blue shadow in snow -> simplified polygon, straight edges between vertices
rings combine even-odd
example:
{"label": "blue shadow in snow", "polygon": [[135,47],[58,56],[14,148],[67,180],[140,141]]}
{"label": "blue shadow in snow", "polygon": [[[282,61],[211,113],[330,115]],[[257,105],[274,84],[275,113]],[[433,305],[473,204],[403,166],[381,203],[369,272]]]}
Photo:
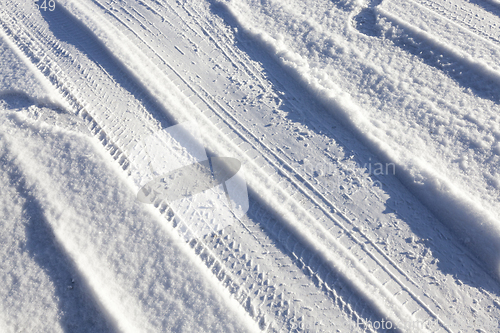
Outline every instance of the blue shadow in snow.
{"label": "blue shadow in snow", "polygon": [[25,231],[26,235],[25,250],[44,271],[53,283],[55,294],[60,312],[60,325],[65,332],[72,333],[84,333],[88,332],[105,333],[113,333],[117,331],[111,326],[106,317],[100,310],[87,285],[80,280],[79,274],[64,250],[58,246],[55,235],[45,219],[44,211],[40,203],[27,187],[22,173],[8,161],[4,154],[0,159],[0,163],[4,166],[9,166],[7,173],[10,179],[10,185],[16,188],[18,195],[24,200],[23,212],[24,218],[27,222]]}
{"label": "blue shadow in snow", "polygon": [[[134,76],[107,48],[95,35],[92,31],[69,12],[62,6],[58,6],[56,11],[41,11],[41,15],[48,25],[50,30],[57,39],[63,43],[74,46],[96,64],[101,67],[124,89],[134,96],[134,98],[141,102],[148,111],[153,114],[163,127],[166,128],[176,123],[173,119],[169,119],[167,112],[164,112],[164,107],[158,103],[156,98],[146,89],[144,89]],[[116,110],[124,112],[127,110]]]}
{"label": "blue shadow in snow", "polygon": [[410,31],[403,29],[402,33],[396,35],[391,32],[382,32],[378,24],[378,19],[377,14],[374,8],[380,3],[380,0],[376,0],[373,7],[364,8],[358,15],[354,17],[354,27],[360,32],[368,36],[385,38],[392,41],[394,45],[407,52],[421,59],[425,64],[440,70],[455,81],[462,87],[471,91],[474,95],[484,99],[488,99],[500,105],[500,83],[484,74],[479,70],[462,58],[437,45],[431,45],[425,39]]}
{"label": "blue shadow in snow", "polygon": [[[243,30],[233,14],[223,5],[211,0],[211,8],[212,12],[222,18],[226,24],[235,32],[235,45],[252,60],[262,65],[264,74],[272,83],[274,87],[282,91],[282,104],[278,107],[285,112],[287,118],[293,121],[303,123],[309,130],[333,139],[347,156],[354,156],[353,162],[361,166],[367,163],[391,163],[391,161],[378,157],[363,145],[363,139],[358,137],[344,126],[336,117],[322,106],[308,89],[303,86],[274,59],[265,46],[256,41]],[[444,274],[450,274],[455,278],[475,288],[484,288],[495,294],[500,296],[500,285],[487,273],[487,268],[455,239],[454,234],[441,223],[438,229],[435,225],[438,221],[429,211],[400,181],[396,170],[395,174],[381,175],[376,178],[372,177],[374,181],[380,181],[384,186],[385,194],[389,197],[386,202],[385,214],[395,214],[399,220],[407,224],[419,239],[432,241],[423,241],[430,251],[435,255],[438,269]],[[442,249],[456,248],[456,253],[460,253],[471,260],[458,262],[449,258],[448,253]],[[305,100],[311,103],[306,109],[315,111],[305,114],[289,101],[296,101]],[[498,101],[491,93],[499,87],[493,85],[491,91],[485,92],[483,84],[477,84],[478,93]],[[402,47],[416,53],[422,51],[418,47],[405,45],[405,38],[396,42]],[[437,61],[436,57],[427,57],[426,61],[431,64]],[[464,83],[475,85],[460,74],[457,79],[463,78]],[[412,204],[412,209],[405,207],[410,200]],[[470,272],[476,272],[472,276]]]}

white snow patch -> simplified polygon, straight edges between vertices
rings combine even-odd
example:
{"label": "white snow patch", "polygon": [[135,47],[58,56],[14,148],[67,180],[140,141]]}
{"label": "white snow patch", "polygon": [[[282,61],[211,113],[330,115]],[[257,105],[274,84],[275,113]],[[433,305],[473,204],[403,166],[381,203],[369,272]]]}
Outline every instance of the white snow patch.
{"label": "white snow patch", "polygon": [[65,108],[66,104],[55,89],[50,83],[35,67],[17,47],[5,34],[0,28],[0,97],[7,95],[24,95],[29,97],[36,104],[56,107]]}
{"label": "white snow patch", "polygon": [[[0,257],[4,258],[0,278],[3,282],[0,292],[0,307],[7,316],[0,323],[2,332],[25,331],[76,331],[66,326],[71,322],[89,325],[78,329],[84,332],[93,331],[92,322],[86,323],[73,312],[55,301],[58,296],[54,291],[73,286],[71,281],[51,280],[31,253],[24,251],[26,221],[16,217],[22,215],[25,202],[21,198],[25,196],[39,207],[30,217],[50,234],[49,243],[60,256],[67,258],[70,269],[62,264],[52,267],[52,277],[69,269],[75,274],[78,282],[74,287],[88,290],[84,296],[94,301],[106,324],[124,332],[157,332],[164,331],[187,332],[226,332],[255,331],[255,325],[218,282],[171,226],[162,219],[157,211],[136,201],[134,192],[123,182],[119,167],[96,139],[38,121],[31,120],[27,111],[14,113],[2,109],[0,128],[0,154],[3,166],[0,178],[5,189],[0,196],[0,212],[9,222],[6,228],[0,228],[0,239],[7,240],[8,248],[0,250]],[[12,184],[5,173],[18,176],[19,182]],[[40,252],[38,260],[45,261],[50,253]],[[67,312],[70,318],[60,316],[61,311]]]}
{"label": "white snow patch", "polygon": [[[396,164],[397,174],[403,181],[440,219],[444,223],[464,239],[469,238],[468,246],[483,260],[496,275],[500,278],[500,223],[498,219],[499,208],[497,198],[489,197],[485,194],[475,195],[468,186],[476,186],[485,180],[472,178],[467,180],[465,184],[460,180],[455,179],[453,174],[425,150],[429,148],[435,149],[433,142],[422,136],[408,137],[405,126],[398,126],[391,117],[387,118],[388,122],[379,116],[380,110],[367,110],[361,107],[356,99],[341,86],[345,78],[335,76],[336,72],[328,57],[322,57],[321,41],[316,41],[316,47],[295,42],[304,39],[303,30],[290,28],[288,22],[304,20],[303,26],[310,26],[311,18],[297,10],[288,12],[284,9],[293,5],[270,1],[263,5],[241,0],[221,3],[232,13],[243,29],[259,43],[295,78],[300,82],[345,124],[355,132],[361,140],[384,158]],[[340,39],[344,52],[335,56],[345,58],[346,63],[352,63],[364,57],[353,44]],[[429,101],[426,106],[427,112],[424,117],[434,114],[435,120],[443,119],[444,112]],[[476,62],[472,65],[496,80],[498,74]],[[309,1],[308,9],[314,14],[315,8],[321,8],[322,1]],[[425,131],[431,131],[430,123],[413,124]],[[473,145],[474,129],[462,134],[464,138],[468,137]],[[455,153],[452,148],[438,147],[452,157]],[[309,34],[319,34],[320,28],[315,27],[307,30]],[[333,38],[348,38],[340,32],[336,33],[332,31]],[[378,71],[377,65],[373,64],[369,70]],[[318,9],[316,14],[321,18],[324,13]],[[397,110],[383,110],[388,115]],[[478,148],[487,148],[481,142]],[[403,73],[393,73],[397,76]],[[327,39],[322,35],[320,39]]]}

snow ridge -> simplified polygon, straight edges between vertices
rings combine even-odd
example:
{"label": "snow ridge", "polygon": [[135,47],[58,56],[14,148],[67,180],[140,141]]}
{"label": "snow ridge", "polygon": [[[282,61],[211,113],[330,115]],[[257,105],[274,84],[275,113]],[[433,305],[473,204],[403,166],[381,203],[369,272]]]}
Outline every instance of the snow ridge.
{"label": "snow ridge", "polygon": [[[274,38],[252,21],[245,13],[250,13],[254,10],[242,1],[220,2],[228,9],[246,32],[263,45],[290,74],[300,82],[330,110],[350,128],[354,130],[362,141],[385,159],[396,164],[397,175],[440,219],[443,223],[456,232],[463,240],[487,265],[492,273],[500,278],[500,223],[495,213],[497,209],[489,202],[473,196],[465,189],[457,184],[422,158],[416,157],[402,151],[394,150],[394,146],[388,144],[389,138],[367,118],[364,111],[353,99],[350,94],[345,91],[329,76],[318,72],[314,63],[310,63],[308,58],[289,48],[285,40],[278,35]],[[478,63],[478,68],[497,81],[500,77],[498,73]],[[457,52],[450,48],[450,52]]]}

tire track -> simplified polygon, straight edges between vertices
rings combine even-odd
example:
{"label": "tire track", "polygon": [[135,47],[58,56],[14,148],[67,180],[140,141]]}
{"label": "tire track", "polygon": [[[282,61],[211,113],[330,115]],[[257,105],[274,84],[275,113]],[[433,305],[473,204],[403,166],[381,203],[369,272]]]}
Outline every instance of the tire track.
{"label": "tire track", "polygon": [[[15,24],[3,15],[3,27],[8,34],[25,53],[42,73],[48,77],[70,104],[74,113],[79,115],[86,120],[91,132],[98,137],[111,154],[126,171],[129,162],[124,152],[114,142],[122,139],[122,132],[113,125],[115,120],[111,118],[111,114],[96,121],[94,112],[103,112],[93,109],[103,105],[99,104],[89,106],[88,101],[98,96],[86,96],[89,90],[82,91],[71,85],[72,77],[67,77],[66,73],[76,73],[82,75],[88,75],[81,81],[90,83],[88,89],[99,92],[103,81],[112,80],[111,76],[106,72],[102,66],[97,67],[106,74],[96,80],[96,67],[89,63],[83,66],[81,57],[73,58],[70,51],[61,51],[62,59],[50,50],[61,50],[62,46],[57,41],[53,41],[48,33],[42,32],[42,38],[30,35],[28,31],[43,31],[38,27],[20,29],[16,31],[11,29]],[[229,282],[239,280],[221,268],[223,261],[228,259],[223,257],[216,260],[212,250],[199,239],[195,251],[223,282],[228,288],[240,293],[236,295],[242,304],[247,310],[260,324],[263,329],[268,325],[270,330],[286,330],[292,320],[298,321],[302,316],[298,314],[302,309],[294,305],[297,291],[296,286],[291,293],[285,287],[279,302],[288,307],[283,310],[284,315],[277,318],[281,321],[274,328],[265,316],[263,308],[268,307],[270,312],[275,311],[272,302],[267,305],[260,304],[256,307],[258,297],[263,298],[264,291],[253,295],[255,288],[253,284],[265,285],[258,265],[251,264],[252,271],[257,273],[257,277],[252,279],[253,283],[249,285],[242,282],[236,285]],[[332,307],[340,306],[344,308],[337,316],[344,316],[357,318],[354,311],[349,310],[350,306],[339,296],[335,296],[335,284],[338,278],[330,285],[324,283],[325,288],[330,292],[322,301],[327,303],[333,297]],[[233,266],[246,266],[253,260],[247,258],[247,251],[237,262],[233,262]],[[310,279],[299,271],[294,277],[301,276],[307,286]],[[258,243],[246,245],[249,249],[264,245]],[[273,300],[273,295],[270,291],[266,291],[268,295],[264,299]],[[355,305],[352,293],[348,293],[348,300]],[[252,281],[248,276],[243,276],[240,281]],[[363,312],[364,318],[372,318],[371,314]],[[75,71],[75,67],[84,67],[83,72]],[[266,244],[269,248],[274,242],[268,239]],[[316,319],[308,317],[311,323],[316,324]],[[126,146],[132,143],[122,140],[121,143]],[[325,312],[329,314],[335,313],[335,308]],[[295,258],[302,258],[302,249]],[[301,296],[307,296],[311,292],[304,292]],[[357,301],[364,310],[365,307],[362,302]],[[300,246],[294,246],[295,250],[299,252]],[[213,246],[220,246],[220,241]],[[266,270],[271,272],[271,266]],[[183,228],[178,228],[181,233]],[[160,208],[166,211],[166,207]]]}
{"label": "tire track", "polygon": [[[188,81],[183,81],[183,77],[179,73],[175,73],[172,76],[176,81],[181,83],[181,85],[185,85],[184,92],[192,90],[193,96],[198,96],[193,98],[200,101],[198,103],[207,105],[214,114],[222,120],[221,124],[221,128],[226,128],[228,127],[239,132],[239,138],[243,141],[250,142],[253,150],[263,149],[268,154],[272,156],[263,156],[268,160],[265,161],[274,163],[274,168],[279,170],[281,178],[286,179],[282,182],[289,184],[290,183],[294,184],[291,187],[296,191],[301,193],[300,196],[305,197],[315,205],[320,205],[320,201],[323,200],[319,191],[315,194],[314,186],[307,182],[300,183],[301,180],[297,181],[294,180],[294,175],[297,174],[291,167],[287,167],[286,163],[280,160],[279,156],[272,154],[272,150],[264,145],[259,143],[258,139],[256,137],[252,137],[252,133],[249,129],[238,123],[236,119],[230,119],[231,112],[227,111],[225,107],[219,103],[215,99],[209,100],[212,98],[208,92],[204,91],[193,90]],[[375,252],[380,251],[375,244],[370,242],[369,239],[365,242],[364,241],[357,238],[363,239],[364,235],[363,234],[359,234],[353,229],[341,226],[334,230],[339,231],[344,236],[341,236],[347,247],[352,246],[348,241],[352,241],[355,245],[353,246],[359,246],[359,248],[351,247],[351,251],[359,251],[358,258],[363,258],[366,253],[366,248],[371,245],[375,245],[375,247],[370,250]],[[207,245],[203,245],[199,251],[200,257],[204,252],[209,254],[204,257],[207,264],[207,266],[212,267],[216,270],[214,273],[221,274],[221,269],[218,269],[219,266],[214,266],[217,261],[210,256],[214,253],[208,250],[204,250]],[[97,122],[92,122],[91,128],[92,126],[95,134],[107,136],[107,135],[99,126]],[[46,74],[50,76],[52,63],[49,63],[49,66],[41,66]],[[305,269],[311,271],[313,275],[322,268],[314,268],[313,264],[310,268],[308,265]],[[307,255],[301,255],[296,258],[300,258],[303,262],[310,262],[312,260],[307,260]],[[331,208],[328,201],[323,204],[323,209],[327,211]],[[336,219],[329,215],[324,210],[320,215],[327,215],[326,219],[329,220]],[[248,298],[242,297],[242,304],[248,304]],[[248,311],[253,313],[251,302],[250,305],[246,305]],[[340,216],[346,221],[342,222],[348,224],[351,222],[344,216]],[[278,239],[283,238],[279,236],[284,229],[278,229],[280,230],[277,234]],[[385,265],[381,265],[379,261],[376,266],[382,267],[383,272]],[[115,135],[119,138],[123,136],[118,131]],[[291,253],[304,253],[303,249]],[[376,270],[371,273],[373,274],[383,274]],[[55,76],[54,81],[60,73],[59,70]],[[70,96],[70,92],[66,92],[66,97]],[[415,301],[415,296],[410,295],[410,300],[412,297]],[[312,198],[319,196],[321,200]],[[396,285],[400,285],[400,282],[396,281]],[[263,321],[263,327],[266,323],[265,319]],[[194,88],[202,89],[202,87],[196,87]],[[258,319],[263,317],[257,315]],[[296,245],[301,243],[292,243]],[[395,270],[398,270],[396,264]],[[110,130],[114,130],[112,126]],[[295,245],[289,247],[294,248]],[[369,256],[373,258],[373,254]],[[242,261],[239,261],[240,266]],[[347,306],[341,305],[344,307],[349,307]],[[192,247],[195,248],[196,244]],[[107,140],[111,142],[113,140]],[[308,188],[312,186],[312,189]],[[319,213],[315,213],[316,216]],[[369,245],[363,245],[367,243]],[[396,275],[397,273],[391,273]],[[412,302],[409,302],[407,306]],[[263,319],[259,319],[260,322]],[[220,244],[216,242],[215,244]],[[177,79],[174,77],[177,76]]]}
{"label": "tire track", "polygon": [[[203,105],[203,103],[207,103],[205,101],[201,101],[195,97],[193,97],[194,92],[189,92],[189,85],[193,83],[188,80],[189,79],[184,79],[184,83],[187,85],[182,89],[185,94],[190,96],[193,100],[197,101],[197,105]],[[179,76],[177,72],[177,78],[176,75],[172,75],[170,78],[176,82],[176,84],[182,84],[182,74],[180,75]],[[221,127],[223,131],[232,133],[232,131],[223,126],[220,121],[216,120]],[[250,155],[257,156],[255,152],[250,151],[249,153]],[[283,184],[288,184],[288,182],[284,180]],[[210,94],[208,94],[207,99],[211,98]],[[214,118],[214,116],[209,116],[213,119],[217,119],[216,117]],[[179,21],[174,24],[179,25]],[[216,101],[218,100],[214,100],[214,104]]]}
{"label": "tire track", "polygon": [[[207,94],[209,93],[205,91],[204,92],[202,87],[197,87],[197,88],[202,90],[202,92],[201,93],[193,89],[189,84],[187,81],[185,81],[179,73],[176,73],[180,81],[181,80],[185,82],[183,83],[187,86],[186,87],[183,91],[187,91],[187,90],[191,89],[193,94],[196,95],[200,96],[200,94],[202,94],[205,98],[202,102],[210,106],[209,102],[206,100],[211,98],[210,94]],[[257,142],[262,146],[254,146],[254,149],[260,151],[264,150],[264,151],[268,152],[268,154],[274,155],[274,154],[271,149],[270,149],[258,141],[260,140],[254,137],[249,140],[247,138],[247,142]],[[226,116],[227,117],[231,117],[231,115],[235,113],[234,112],[230,112],[226,110],[225,109],[221,104],[217,102],[218,101],[214,99],[211,101],[212,105],[216,105],[216,107],[221,109],[221,112],[225,112]],[[247,132],[245,134],[251,137],[252,135],[251,131],[245,128],[243,125],[239,124],[237,122],[233,117],[230,121],[237,123],[237,127],[240,127],[243,126],[243,130]],[[285,169],[286,169],[292,172],[292,174],[297,174],[295,171],[285,164]],[[239,128],[236,127],[232,127],[232,131],[237,133]],[[383,254],[383,252],[379,249],[378,249],[374,243],[371,243],[372,246]],[[282,164],[285,162],[279,160],[279,157],[275,156],[272,156],[279,161],[278,164],[280,163]],[[313,192],[314,190],[313,186],[309,183],[306,182],[306,187],[313,188]],[[294,178],[289,174],[287,175],[288,179],[287,180],[289,181]],[[342,231],[349,233],[351,237],[352,236],[351,231],[345,229]],[[327,206],[328,204],[331,208],[332,207],[331,203],[327,201]],[[346,221],[350,221],[344,215],[343,217]],[[403,273],[397,267],[396,265],[396,270],[399,270],[399,273]],[[273,161],[269,160],[266,161],[269,163],[273,163]],[[358,243],[358,244],[362,243],[355,238],[354,238]],[[274,165],[275,169],[276,168],[280,167],[278,165]],[[379,267],[386,267],[383,265],[378,264],[381,266]],[[404,277],[403,279],[409,279],[408,277]],[[158,9],[155,9],[155,12],[158,12]],[[237,61],[233,60],[231,61],[234,63]],[[417,297],[413,296],[414,299],[417,299]],[[211,105],[211,109],[215,108]],[[316,195],[320,192],[316,191]],[[363,235],[362,238],[363,236],[366,240],[366,236]],[[225,55],[229,54],[226,51]],[[332,216],[329,216],[330,219],[332,219]],[[172,67],[171,70],[175,71]],[[324,197],[321,199],[326,200]],[[200,103],[194,103],[198,105]],[[315,202],[316,205],[319,202]],[[369,239],[367,243],[370,243]],[[310,196],[308,199],[311,200]],[[212,39],[214,38],[210,36]],[[302,190],[303,192],[303,189],[299,189]],[[294,183],[293,180],[292,183]],[[415,286],[417,286],[416,283]],[[268,157],[263,157],[266,158]]]}
{"label": "tire track", "polygon": [[[176,75],[177,77],[172,78],[171,77],[172,81],[178,82],[180,80],[178,79],[183,80],[181,76],[177,73]],[[166,61],[162,59],[163,64],[167,66],[173,71],[175,71]],[[184,89],[183,88],[183,92],[187,91],[192,88],[188,87]],[[123,24],[124,24],[130,29],[130,27],[122,21],[120,22]],[[341,304],[343,302],[335,300]],[[139,36],[135,35],[136,37],[140,38]],[[241,141],[240,145],[244,142],[242,141]],[[363,318],[370,318],[367,316]],[[347,312],[350,313],[352,313],[352,311]],[[133,29],[131,29],[132,33],[133,31]],[[293,255],[296,257],[297,257],[297,255]],[[222,128],[221,131],[224,131]],[[186,84],[188,83],[184,81]],[[144,42],[143,40],[140,41]],[[271,266],[270,269],[268,270],[271,270]],[[204,101],[205,103],[207,102],[205,101]],[[183,227],[186,228],[186,226]],[[345,307],[348,308],[348,306]],[[300,259],[300,254],[299,257]]]}
{"label": "tire track", "polygon": [[[428,43],[437,45],[444,49],[449,53],[454,53],[457,57],[461,57],[470,63],[470,66],[484,73],[484,75],[492,77],[500,71],[498,64],[500,60],[500,49],[496,39],[493,35],[493,31],[500,36],[500,23],[496,22],[499,19],[486,22],[477,18],[479,15],[476,8],[471,8],[466,6],[458,12],[462,14],[459,17],[456,10],[451,18],[443,14],[447,10],[446,6],[438,7],[443,9],[430,8],[425,4],[410,0],[400,3],[396,3],[390,0],[385,2],[378,8],[385,12],[389,12],[409,25],[404,27],[407,29],[411,28],[414,34],[418,34],[418,30],[422,30],[421,37],[428,35]],[[485,38],[474,31],[480,29],[484,31],[488,25],[492,26],[493,24],[498,25],[499,29],[492,29],[491,34]],[[482,69],[477,63],[484,63],[483,67],[489,67],[489,71],[485,68]],[[472,26],[479,26],[479,28],[472,28]],[[439,39],[440,43],[434,42]]]}
{"label": "tire track", "polygon": [[[484,1],[472,1],[470,2],[460,1],[459,4],[440,0],[418,0],[416,2],[430,9],[435,13],[448,19],[466,28],[470,31],[476,34],[482,38],[488,39],[500,45],[500,26],[498,23],[499,13],[495,14],[492,10],[489,11],[480,5],[485,5]],[[480,10],[481,14],[477,14],[478,10]],[[475,6],[470,4],[477,4]]]}

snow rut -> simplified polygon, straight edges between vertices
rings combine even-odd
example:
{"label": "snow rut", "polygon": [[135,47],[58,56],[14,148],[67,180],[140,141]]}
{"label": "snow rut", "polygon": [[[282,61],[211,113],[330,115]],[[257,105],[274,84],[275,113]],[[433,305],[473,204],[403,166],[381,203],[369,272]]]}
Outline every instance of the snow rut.
{"label": "snow rut", "polygon": [[[237,229],[223,236],[209,237],[207,241],[200,239],[191,244],[195,252],[213,272],[242,305],[256,320],[263,329],[288,331],[290,327],[298,325],[316,329],[317,323],[336,320],[327,324],[354,329],[354,322],[365,319],[374,320],[373,312],[347,288],[338,294],[334,288],[342,289],[344,285],[335,274],[330,273],[323,276],[325,282],[312,283],[310,275],[314,271],[304,263],[305,252],[298,243],[293,246],[294,251],[262,260],[259,255],[252,254],[257,247],[272,253],[282,253],[275,246],[275,240],[264,234],[261,239],[236,236],[242,232]],[[67,51],[66,46],[39,27],[29,26],[22,29],[4,16],[3,27],[7,33],[25,53],[37,67],[56,87],[69,104],[74,113],[81,116],[87,123],[90,130],[102,143],[114,159],[127,171],[129,161],[125,152],[138,141],[132,141],[134,133],[136,139],[151,133],[157,128],[159,122],[151,120],[142,103],[132,96],[140,94],[136,85],[126,81],[126,86],[135,88],[133,95],[121,86],[110,89],[109,87],[116,84],[110,70],[81,53]],[[285,267],[295,267],[293,271],[280,272],[271,276],[267,276],[273,269],[274,259],[280,260]],[[254,233],[261,228],[260,219],[270,219],[269,213],[265,213],[268,217],[259,216],[259,221],[248,221],[239,228],[254,229]],[[308,310],[304,313],[304,308],[312,309],[317,303],[326,307],[325,318],[318,318]],[[121,105],[127,105],[128,117],[119,118],[112,114]],[[172,212],[163,205],[157,207],[171,223]],[[294,283],[300,282],[302,287],[289,289],[284,282],[291,278]],[[117,79],[120,83],[128,79],[123,71],[116,71],[122,76]],[[68,21],[64,17],[61,26],[68,30]],[[126,129],[118,124],[122,121],[130,126]],[[31,31],[36,32],[43,31],[39,36],[30,35]],[[182,225],[174,225],[181,234],[183,229]],[[277,311],[282,314],[274,318],[273,314]],[[120,327],[124,327],[124,322],[118,319]],[[215,254],[218,248],[223,248],[222,252]],[[359,311],[364,317],[359,316],[353,308]],[[83,51],[88,51],[85,46],[80,45]],[[279,234],[283,227],[274,230]],[[302,302],[301,306],[295,305],[298,301]],[[73,82],[81,83],[74,87]],[[140,127],[148,123],[149,127]],[[59,24],[56,17],[54,24]],[[300,260],[301,266],[297,267]]]}
{"label": "snow rut", "polygon": [[[242,159],[249,172],[253,206],[250,215],[221,233],[188,242],[193,250],[261,327],[270,331],[287,331],[292,326],[301,323],[312,330],[329,331],[334,327],[354,327],[353,323],[363,320],[379,321],[383,318],[391,320],[400,327],[412,320],[435,323],[434,332],[453,332],[447,322],[450,318],[442,319],[440,306],[422,293],[418,285],[345,215],[311,183],[297,175],[294,169],[233,116],[234,111],[214,97],[201,85],[197,86],[171,65],[170,60],[138,33],[139,27],[155,34],[154,25],[144,28],[144,16],[137,12],[125,11],[121,14],[109,11],[111,25],[125,27],[121,42],[125,48],[133,44],[142,50],[134,55],[136,60],[145,55],[150,69],[159,68],[159,81],[154,82],[151,78],[141,79],[139,67],[117,66],[118,61],[110,56],[99,58],[108,51],[96,40],[82,42],[79,47],[71,47],[44,27],[29,25],[33,21],[20,10],[11,15],[2,14],[3,28],[35,65],[59,90],[71,106],[72,111],[87,121],[89,127],[124,170],[128,170],[127,152],[142,138],[186,116],[195,117],[207,134],[211,131],[213,138],[207,137],[207,145],[212,151],[235,155]],[[253,70],[223,45],[216,46],[234,65],[259,81]],[[171,6],[180,23],[215,40],[199,22],[195,25],[187,23]],[[148,89],[148,82],[163,83],[162,87],[170,87],[170,98]],[[77,25],[63,12],[53,18],[55,24]],[[166,204],[158,204],[156,208],[173,224],[173,213]],[[166,9],[159,2],[152,2],[146,7],[161,16]],[[92,10],[82,5],[71,7],[91,16]],[[157,95],[173,104],[153,103]],[[182,233],[182,223],[173,226]],[[13,16],[25,24],[14,24]],[[189,15],[200,17],[193,8]],[[96,0],[102,10],[108,8]],[[321,304],[321,311],[312,311]],[[138,52],[131,46],[130,53]]]}
{"label": "snow rut", "polygon": [[[385,1],[376,8],[377,12],[399,27],[405,29],[404,35],[400,37],[396,35],[386,34],[388,38],[393,40],[396,44],[409,52],[421,57],[423,61],[443,71],[456,80],[463,86],[473,89],[475,93],[499,104],[498,92],[500,88],[500,45],[479,37],[474,33],[470,32],[470,26],[467,30],[455,23],[412,1],[399,2]],[[478,26],[479,31],[485,31],[485,29]],[[479,85],[474,82],[481,82]]]}
{"label": "snow rut", "polygon": [[[187,94],[193,102],[197,106],[204,103],[208,105],[209,106],[211,110],[216,111],[213,106],[207,103],[208,102],[202,98],[204,97],[199,97],[203,94],[199,92],[198,92],[183,79],[179,74],[174,72],[177,77],[170,78],[176,82],[180,82],[178,83],[183,92],[190,91]],[[418,302],[418,299],[411,291],[409,295],[405,290],[404,295],[408,295],[406,296],[402,296],[401,299],[404,299],[403,303],[407,304],[410,299],[414,300],[408,304],[408,307],[413,309],[411,314],[415,315],[419,311],[416,309],[421,308],[422,304],[416,305],[413,302]],[[263,147],[261,146],[253,152],[252,151],[251,156],[259,155],[257,151],[266,151],[271,155],[273,155],[270,151],[267,147]],[[384,267],[390,266],[392,264],[384,262],[382,265],[379,261],[378,265],[377,263],[372,263],[373,266]],[[383,283],[387,284],[389,280],[389,278],[382,273],[380,278],[383,282]],[[237,128],[233,127],[232,126],[231,131],[227,131],[222,127],[222,131],[225,132],[234,133],[238,133],[239,135]],[[215,101],[212,102],[216,105],[216,108],[222,108],[221,112],[225,110],[224,109],[220,104]],[[323,214],[327,210],[328,210],[334,207],[333,206],[330,202],[327,201],[328,206],[326,206],[330,208],[325,208]],[[358,254],[358,259],[362,259],[366,256],[367,252],[363,252],[365,253],[363,255],[362,252]],[[292,183],[295,183],[292,178],[293,178],[289,173],[288,178],[288,182],[292,181]],[[250,141],[247,137],[246,141],[250,143],[255,142],[255,138],[251,138],[251,140]],[[340,228],[338,232],[338,234],[343,234],[345,230],[345,229]],[[432,316],[432,311],[427,308],[426,309],[424,305],[425,312],[429,312]],[[290,167],[285,165],[283,170],[282,172],[288,168],[290,171]],[[311,184],[305,184],[308,188],[313,188]],[[320,220],[322,220],[322,218],[316,214],[315,217]],[[326,220],[332,220],[332,216],[328,216]],[[380,250],[372,243],[371,244],[374,248]],[[247,129],[247,134],[250,138],[251,137],[251,133],[249,134]],[[313,190],[317,196],[318,195],[318,191]],[[231,114],[231,112],[227,111],[224,112],[227,114]],[[360,241],[355,238],[354,238],[358,243],[360,245]],[[185,83],[185,87],[182,86],[181,83]],[[264,155],[265,160],[266,159],[270,159],[269,158]],[[398,270],[401,275],[401,270],[396,269],[397,272]],[[318,200],[326,200],[324,197],[323,198]],[[405,277],[401,279],[408,279],[408,277]],[[397,278],[391,277],[397,281]],[[438,321],[439,325],[443,324]],[[155,12],[159,10],[155,8]],[[233,63],[237,63],[236,59]],[[332,231],[332,235],[336,233]],[[398,297],[400,293],[396,293]],[[158,57],[162,58],[158,55],[155,55]],[[209,95],[205,94],[209,97],[206,98],[210,98]],[[171,66],[169,69],[173,70],[172,69]],[[211,118],[212,120],[212,116],[208,116]],[[235,119],[231,119],[232,122]],[[387,257],[383,259],[387,260]],[[370,267],[369,263],[367,266]],[[313,200],[313,202],[318,203]],[[339,215],[342,217],[341,213]],[[381,253],[379,250],[379,255]],[[241,124],[238,126],[241,127]],[[367,253],[370,255],[370,252]],[[139,42],[141,41],[139,38]],[[361,246],[359,247],[363,247],[365,246]],[[346,219],[345,217],[342,218]],[[221,114],[218,115],[221,116]],[[311,200],[311,198],[308,199]],[[333,220],[335,220],[334,217]],[[128,26],[129,22],[127,25]],[[223,123],[218,123],[221,124]]]}
{"label": "snow rut", "polygon": [[498,45],[500,45],[500,26],[498,22],[498,17],[500,17],[500,9],[490,6],[485,2],[481,1],[465,1],[453,2],[433,0],[419,0],[415,2],[424,6],[432,10],[435,14],[440,15],[458,24],[472,32],[484,38],[494,42]]}

